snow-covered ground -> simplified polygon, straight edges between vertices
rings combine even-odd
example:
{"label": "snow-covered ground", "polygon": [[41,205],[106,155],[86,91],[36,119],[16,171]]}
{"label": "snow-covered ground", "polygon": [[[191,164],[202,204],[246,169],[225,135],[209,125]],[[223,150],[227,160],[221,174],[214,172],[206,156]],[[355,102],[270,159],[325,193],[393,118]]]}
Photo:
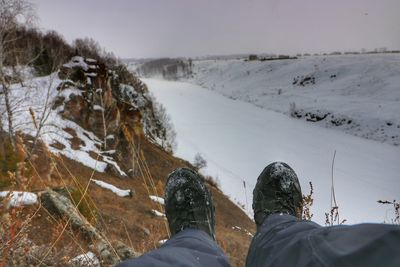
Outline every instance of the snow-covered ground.
{"label": "snow-covered ground", "polygon": [[[61,105],[54,109],[52,107],[58,96],[67,99],[71,96],[76,95],[81,95],[82,91],[73,87],[60,91],[56,89],[62,82],[71,82],[73,81],[60,80],[55,72],[48,76],[27,79],[21,84],[13,84],[10,88],[9,96],[11,105],[13,112],[13,120],[14,131],[18,131],[35,137],[37,133],[36,125],[38,127],[43,116],[43,126],[40,132],[39,139],[50,145],[60,143],[64,148],[57,148],[53,146],[47,147],[52,153],[61,154],[84,165],[94,169],[100,172],[104,172],[108,164],[113,165],[118,172],[123,176],[127,176],[120,168],[113,158],[102,153],[100,149],[102,141],[91,132],[84,129],[75,122],[65,119],[59,114],[65,106]],[[5,98],[1,96],[2,92],[2,88],[0,86],[0,127],[3,126],[4,131],[8,131],[8,120],[5,103]],[[78,138],[83,141],[78,149],[73,149],[71,143],[72,135],[65,130],[68,128],[74,130]],[[102,154],[103,161],[97,160],[91,157],[89,153],[91,151],[97,154]]]}
{"label": "snow-covered ground", "polygon": [[310,121],[323,120],[313,123],[320,126],[336,129],[353,135],[394,145],[400,146],[400,54],[379,54],[375,55],[310,56],[293,60],[258,61],[230,60],[206,60],[194,61],[193,76],[189,81],[232,98],[248,102],[263,108],[298,117]]}
{"label": "snow-covered ground", "polygon": [[[196,85],[180,82],[171,82],[149,79],[143,79],[158,101],[162,103],[171,117],[176,129],[178,146],[175,155],[191,161],[198,152],[207,160],[208,166],[201,172],[211,175],[217,179],[223,192],[238,202],[244,204],[247,212],[251,216],[252,191],[258,176],[265,166],[274,161],[284,161],[291,165],[298,174],[304,193],[309,193],[308,181],[312,181],[315,190],[314,194],[315,200],[312,210],[316,222],[323,224],[325,220],[324,213],[330,210],[331,167],[333,152],[337,151],[334,168],[334,177],[336,196],[340,209],[341,219],[347,219],[348,223],[389,221],[393,216],[390,207],[378,204],[377,200],[384,199],[391,200],[400,198],[400,151],[398,147],[361,138],[294,119],[281,113],[259,108],[251,104],[230,99]],[[315,88],[297,88],[301,90],[318,90]],[[246,191],[242,182],[246,181]],[[389,117],[389,108],[385,114]],[[241,61],[233,64],[242,65]],[[292,77],[287,77],[290,84]],[[257,65],[262,63],[251,63]]]}

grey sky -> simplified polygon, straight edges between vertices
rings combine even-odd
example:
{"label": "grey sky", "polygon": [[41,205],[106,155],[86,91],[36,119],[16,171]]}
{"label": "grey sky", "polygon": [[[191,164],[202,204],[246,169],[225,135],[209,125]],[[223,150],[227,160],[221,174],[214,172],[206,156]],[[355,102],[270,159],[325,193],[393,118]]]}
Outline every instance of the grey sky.
{"label": "grey sky", "polygon": [[58,30],[70,43],[75,38],[88,36],[98,41],[103,47],[121,57],[195,56],[240,53],[291,53],[343,51],[387,47],[391,49],[400,49],[400,0],[240,0],[86,0],[32,0],[35,5],[40,19],[39,23],[42,28]]}

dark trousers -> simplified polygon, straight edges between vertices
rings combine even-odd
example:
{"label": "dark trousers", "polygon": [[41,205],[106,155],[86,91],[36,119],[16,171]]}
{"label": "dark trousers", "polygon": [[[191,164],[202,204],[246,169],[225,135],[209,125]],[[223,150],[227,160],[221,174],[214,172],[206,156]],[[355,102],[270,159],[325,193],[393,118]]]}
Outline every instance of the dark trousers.
{"label": "dark trousers", "polygon": [[[292,216],[275,214],[268,217],[258,229],[249,249],[246,263],[246,267],[293,266],[338,266],[342,267],[353,266],[361,267],[376,266],[400,266],[400,226],[377,224],[363,224],[351,226],[344,226],[324,227],[312,222],[299,220]],[[139,258],[123,262],[117,267],[133,267],[137,266],[148,267],[225,267],[230,266],[227,258],[215,242],[204,232],[200,230],[187,229],[175,235],[160,248],[145,254]]]}
{"label": "dark trousers", "polygon": [[226,257],[221,249],[216,243],[208,234],[201,230],[189,229],[185,229],[172,237],[159,248],[149,252],[136,259],[130,260],[121,263],[116,267],[196,267],[229,267],[230,265]]}
{"label": "dark trousers", "polygon": [[267,217],[262,226],[260,226],[252,241],[248,254],[246,263],[246,267],[288,266],[339,266],[343,267],[352,266],[400,266],[400,226],[379,224],[362,224],[350,226],[344,226],[322,227],[315,223],[308,221],[302,221],[290,215],[285,215],[274,214]]}

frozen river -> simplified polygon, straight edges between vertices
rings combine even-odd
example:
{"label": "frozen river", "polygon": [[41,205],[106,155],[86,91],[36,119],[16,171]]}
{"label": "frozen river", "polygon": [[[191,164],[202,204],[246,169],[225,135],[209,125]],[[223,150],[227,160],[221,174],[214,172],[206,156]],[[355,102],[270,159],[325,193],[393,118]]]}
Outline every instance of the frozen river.
{"label": "frozen river", "polygon": [[348,223],[371,222],[382,222],[393,217],[390,206],[383,206],[376,201],[380,199],[391,200],[400,198],[400,148],[363,139],[335,131],[319,127],[290,118],[282,114],[258,108],[250,104],[233,100],[192,84],[149,79],[143,79],[159,102],[163,104],[171,118],[177,133],[177,147],[175,155],[192,162],[196,153],[200,153],[207,161],[208,165],[202,170],[202,174],[211,175],[219,182],[221,190],[233,200],[242,204],[251,217],[252,191],[258,176],[265,166],[274,161],[285,161],[298,173],[304,194],[309,192],[309,180],[314,184],[314,205],[312,209],[315,221],[322,224],[325,220],[324,213],[330,211],[331,166],[334,150],[336,150],[334,173],[335,190],[341,218],[346,219]]}

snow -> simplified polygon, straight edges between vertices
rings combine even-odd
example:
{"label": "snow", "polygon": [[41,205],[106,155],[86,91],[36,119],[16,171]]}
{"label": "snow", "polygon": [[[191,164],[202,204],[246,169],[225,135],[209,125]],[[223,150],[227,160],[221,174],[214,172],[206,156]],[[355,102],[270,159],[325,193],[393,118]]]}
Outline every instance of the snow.
{"label": "snow", "polygon": [[69,261],[69,264],[73,266],[80,266],[101,267],[100,262],[99,260],[93,252],[90,251],[86,253],[79,255],[75,257]]}
{"label": "snow", "polygon": [[115,136],[112,134],[108,135],[106,137],[107,140],[111,140],[115,139]]}
{"label": "snow", "polygon": [[[308,182],[312,181],[314,188],[314,204],[311,210],[314,214],[314,220],[323,225],[325,221],[324,213],[330,211],[331,168],[333,153],[337,151],[334,168],[334,178],[336,197],[341,218],[347,219],[347,223],[376,222],[389,221],[390,213],[387,214],[388,207],[379,204],[376,200],[391,200],[399,198],[400,149],[392,145],[377,142],[325,128],[289,117],[281,113],[259,108],[251,104],[230,99],[195,85],[181,82],[171,82],[148,79],[144,79],[150,90],[165,107],[171,118],[177,133],[177,147],[175,155],[190,161],[200,152],[207,162],[207,167],[201,170],[203,174],[212,176],[220,181],[221,190],[233,200],[245,205],[245,210],[252,218],[252,192],[258,176],[266,165],[274,161],[282,161],[287,163],[297,172],[304,194],[308,194],[309,190]],[[242,185],[245,180],[246,188]]]}
{"label": "snow", "polygon": [[232,229],[233,230],[243,231],[244,233],[251,237],[255,236],[254,235],[246,229],[243,228],[243,230],[241,227],[237,226],[233,226]]}
{"label": "snow", "polygon": [[[323,127],[331,128],[368,139],[400,146],[400,54],[378,54],[376,55],[354,55],[305,57],[294,60],[259,61],[229,60],[210,60],[194,61],[193,71],[194,75],[189,81],[233,99],[241,100],[266,109],[290,115],[292,104],[304,120],[314,120],[308,113],[316,114],[321,117],[327,115],[326,119],[313,123]],[[315,83],[302,86],[294,81],[310,76],[310,81],[315,78]]]}
{"label": "snow", "polygon": [[117,151],[113,149],[113,150],[102,151],[103,154],[115,154],[116,152]]}
{"label": "snow", "polygon": [[104,108],[99,105],[94,105],[93,108],[93,110],[98,111],[104,111]]}
{"label": "snow", "polygon": [[[114,165],[122,176],[126,176],[112,157],[102,156],[105,162],[95,159],[90,156],[89,152],[93,152],[97,154],[103,153],[97,147],[101,147],[102,141],[91,132],[84,129],[74,122],[64,119],[59,113],[64,109],[63,104],[54,110],[50,108],[44,113],[47,95],[49,93],[49,101],[48,106],[51,107],[57,97],[63,97],[67,100],[74,95],[82,95],[82,91],[73,87],[58,91],[57,86],[61,83],[69,81],[67,80],[60,80],[55,72],[48,76],[40,77],[25,81],[23,86],[16,84],[12,85],[10,91],[10,97],[11,105],[15,107],[13,121],[15,129],[31,136],[35,136],[37,131],[32,120],[29,110],[29,107],[34,111],[37,123],[43,117],[47,117],[44,127],[42,128],[40,137],[48,146],[49,151],[55,154],[61,154],[99,172],[104,172],[108,164]],[[70,140],[73,136],[63,129],[70,128],[76,132],[76,136],[84,142],[77,150],[72,149]],[[6,114],[5,109],[4,98],[0,96],[0,114]],[[8,125],[7,116],[1,116],[4,131],[8,129]],[[62,144],[65,148],[59,149],[50,145],[57,143]]]}
{"label": "snow", "polygon": [[131,105],[137,108],[140,108],[146,106],[147,102],[145,98],[137,92],[133,86],[125,84],[120,84],[119,88],[122,96],[124,97],[124,100],[128,101]]}
{"label": "snow", "polygon": [[125,190],[119,188],[113,185],[100,180],[93,179],[91,180],[99,186],[103,188],[107,189],[111,191],[117,195],[121,197],[130,197],[132,194],[132,190],[129,189]]}
{"label": "snow", "polygon": [[151,212],[156,216],[161,217],[165,217],[165,214],[156,210],[152,209]]}
{"label": "snow", "polygon": [[15,66],[15,68],[9,67],[3,67],[3,75],[8,76],[15,77],[16,75],[19,79],[24,80],[33,78],[35,73],[35,69],[32,67],[21,65],[17,65],[19,66]]}
{"label": "snow", "polygon": [[159,240],[158,244],[159,242],[159,245],[163,245],[164,243],[168,241],[168,239],[161,239],[163,240]]}
{"label": "snow", "polygon": [[97,76],[97,73],[93,72],[89,73],[85,73],[86,76],[91,77],[92,77],[92,78]]}
{"label": "snow", "polygon": [[83,57],[77,56],[76,56],[72,58],[71,61],[63,65],[64,67],[68,68],[72,68],[76,67],[77,68],[79,67],[86,71],[88,70],[88,65],[85,61]]}
{"label": "snow", "polygon": [[119,166],[114,160],[112,157],[108,156],[102,155],[103,156],[103,160],[109,164],[115,167],[115,168],[121,176],[122,176],[126,177],[127,175]]}
{"label": "snow", "polygon": [[164,205],[165,201],[164,203],[164,198],[159,197],[157,196],[151,195],[149,196],[151,200],[158,203],[162,205]]}
{"label": "snow", "polygon": [[36,204],[38,203],[37,195],[34,193],[29,192],[13,191],[10,194],[10,191],[1,191],[0,193],[0,197],[4,198],[8,196],[10,196],[8,207],[18,207]]}
{"label": "snow", "polygon": [[[57,124],[52,127],[56,126],[59,130],[60,129],[70,128],[76,131],[77,137],[83,141],[84,145],[81,145],[79,150],[72,149],[71,144],[69,139],[73,137],[70,134],[64,131],[53,132],[42,134],[42,138],[47,144],[52,144],[56,142],[63,144],[66,148],[60,149],[50,146],[49,149],[52,153],[61,154],[71,159],[81,163],[86,166],[94,169],[99,172],[105,172],[106,166],[107,168],[107,163],[98,160],[91,157],[88,152],[92,151],[96,153],[96,154],[100,154],[101,152],[96,145],[100,146],[101,142],[94,134],[90,132],[85,130],[74,122],[62,118],[57,114],[53,113],[52,115],[58,117]],[[105,159],[104,155],[102,159]]]}

